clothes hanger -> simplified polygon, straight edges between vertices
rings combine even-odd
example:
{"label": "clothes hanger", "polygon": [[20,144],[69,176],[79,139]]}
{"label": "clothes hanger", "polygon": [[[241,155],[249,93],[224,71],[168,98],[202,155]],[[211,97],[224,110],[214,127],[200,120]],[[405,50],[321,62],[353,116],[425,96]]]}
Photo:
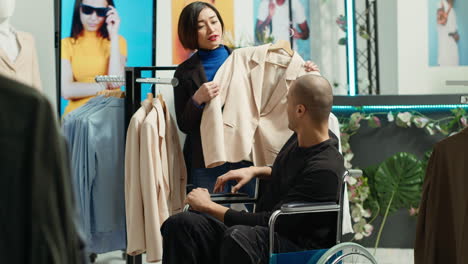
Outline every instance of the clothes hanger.
{"label": "clothes hanger", "polygon": [[167,110],[165,102],[163,98],[162,94],[159,93],[157,97],[161,104],[164,112],[168,111]]}
{"label": "clothes hanger", "polygon": [[[162,106],[164,113],[166,110],[166,105],[162,95],[160,92],[160,90],[157,86],[157,84],[155,89],[156,97],[160,102]],[[153,85],[155,85],[154,83]]]}
{"label": "clothes hanger", "polygon": [[147,98],[151,103],[153,101],[154,97],[152,91],[151,93],[147,93]]}
{"label": "clothes hanger", "polygon": [[101,95],[105,95],[106,91],[105,89],[103,90],[101,90],[96,93],[97,96]]}
{"label": "clothes hanger", "polygon": [[281,40],[281,39],[276,42],[276,43],[271,45],[268,50],[271,51],[282,49],[290,56],[292,57],[294,53],[294,52],[291,48],[291,46],[289,42],[285,40]]}
{"label": "clothes hanger", "polygon": [[109,94],[109,96],[110,96],[118,98],[125,98],[125,92],[120,90],[121,89],[116,89],[112,90]]}
{"label": "clothes hanger", "polygon": [[125,92],[120,90],[118,91],[116,91],[116,96],[113,97],[121,98],[125,98]]}
{"label": "clothes hanger", "polygon": [[102,90],[97,92],[96,95],[102,95],[106,97],[112,97],[121,98],[125,98],[125,92],[120,90],[119,88],[115,88],[117,89],[107,90]]}

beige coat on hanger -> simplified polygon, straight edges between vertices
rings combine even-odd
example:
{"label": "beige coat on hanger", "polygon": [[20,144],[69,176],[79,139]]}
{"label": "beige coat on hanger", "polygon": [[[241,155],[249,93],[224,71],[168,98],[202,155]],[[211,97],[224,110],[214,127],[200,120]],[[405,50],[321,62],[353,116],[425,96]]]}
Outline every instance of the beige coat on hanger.
{"label": "beige coat on hanger", "polygon": [[162,260],[162,237],[159,230],[164,221],[171,215],[181,211],[185,198],[187,175],[183,156],[179,141],[176,125],[169,113],[167,107],[163,107],[163,99],[156,98],[151,101],[145,100],[142,107],[132,117],[127,134],[126,157],[126,186],[127,240],[128,238],[127,253],[131,255],[139,254],[146,252],[147,262],[156,262]]}
{"label": "beige coat on hanger", "polygon": [[141,127],[147,115],[153,107],[149,100],[144,100],[141,107],[140,107],[131,118],[127,131],[125,157],[125,199],[126,215],[127,237],[127,253],[130,255],[136,255],[144,253],[146,250],[144,215],[142,192],[140,174],[140,135]]}
{"label": "beige coat on hanger", "polygon": [[156,262],[162,260],[162,237],[160,231],[161,224],[169,217],[169,210],[166,198],[169,187],[165,181],[164,172],[167,171],[167,164],[163,164],[161,150],[163,143],[165,146],[164,136],[161,131],[165,131],[165,121],[161,120],[157,110],[154,105],[142,125],[140,141],[140,166],[142,194],[144,209],[145,236],[146,246],[147,262]]}
{"label": "beige coat on hanger", "polygon": [[[201,133],[203,150],[206,167],[214,167],[225,162],[237,162],[243,160],[250,160],[257,166],[272,164],[281,148],[293,132],[288,129],[288,121],[286,109],[287,105],[286,96],[292,82],[300,76],[306,74],[303,59],[295,52],[292,57],[286,56],[279,51],[267,51],[271,44],[245,48],[235,50],[218,71],[214,79],[221,87],[221,93],[206,105],[203,114],[201,124]],[[309,73],[320,75],[317,71]],[[283,69],[279,64],[288,66]]]}

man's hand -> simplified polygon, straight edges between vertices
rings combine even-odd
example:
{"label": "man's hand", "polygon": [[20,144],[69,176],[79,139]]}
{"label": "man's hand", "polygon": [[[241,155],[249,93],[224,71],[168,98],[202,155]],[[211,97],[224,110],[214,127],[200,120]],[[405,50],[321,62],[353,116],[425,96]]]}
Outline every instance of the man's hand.
{"label": "man's hand", "polygon": [[223,175],[218,177],[216,183],[215,182],[214,192],[222,192],[227,181],[232,180],[233,180],[237,181],[237,185],[236,185],[231,189],[232,193],[236,193],[241,187],[245,185],[251,180],[255,177],[254,169],[253,168],[255,167],[249,167],[247,168],[243,168],[235,170],[232,170],[227,173]]}
{"label": "man's hand", "polygon": [[196,188],[189,193],[186,198],[185,203],[190,205],[191,209],[199,212],[206,213],[213,216],[222,222],[224,222],[224,216],[226,212],[230,209],[211,201],[210,195],[207,189],[203,188]]}
{"label": "man's hand", "polygon": [[318,65],[311,61],[306,61],[304,65],[305,71],[308,72],[315,71],[320,72],[320,70],[318,66]]}
{"label": "man's hand", "polygon": [[210,195],[207,189],[203,188],[196,188],[191,191],[187,196],[185,200],[185,203],[190,205],[192,209],[201,212],[207,212],[207,211],[209,207],[213,202],[211,200]]}

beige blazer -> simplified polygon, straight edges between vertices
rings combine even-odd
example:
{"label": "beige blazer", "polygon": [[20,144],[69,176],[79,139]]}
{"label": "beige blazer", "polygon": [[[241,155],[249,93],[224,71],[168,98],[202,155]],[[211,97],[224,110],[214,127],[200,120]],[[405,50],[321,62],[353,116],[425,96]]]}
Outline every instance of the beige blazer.
{"label": "beige blazer", "polygon": [[152,105],[149,100],[145,100],[140,107],[131,118],[127,131],[125,155],[125,197],[126,215],[127,237],[127,254],[132,255],[142,254],[146,250],[144,216],[142,195],[140,177],[140,132],[141,126],[145,119],[148,112],[152,109]]}
{"label": "beige blazer", "polygon": [[153,101],[153,107],[156,111],[158,120],[158,128],[157,132],[159,136],[159,152],[161,160],[161,166],[162,174],[157,176],[161,177],[161,179],[157,179],[164,184],[163,185],[165,196],[160,200],[157,201],[160,203],[165,203],[165,208],[167,208],[167,212],[162,212],[165,214],[170,215],[171,210],[172,206],[170,200],[170,194],[171,188],[170,184],[169,165],[168,150],[167,139],[167,129],[166,125],[165,114],[160,100],[156,98]]}
{"label": "beige blazer", "polygon": [[153,107],[148,114],[141,127],[140,150],[140,163],[141,183],[144,213],[145,233],[147,262],[156,262],[162,260],[162,237],[160,231],[160,226],[169,217],[169,211],[167,201],[167,184],[164,179],[164,172],[161,154],[161,150],[164,140],[165,122],[161,117],[153,103]]}
{"label": "beige blazer", "polygon": [[[251,160],[257,166],[272,164],[282,146],[293,133],[288,129],[286,96],[292,82],[300,76],[306,74],[303,59],[295,52],[291,58],[280,53],[283,51],[268,51],[270,44],[260,46],[238,49],[234,51],[217,72],[214,81],[220,84],[221,93],[206,105],[201,119],[201,134],[204,157],[206,167],[214,167],[226,162],[237,162],[243,160]],[[276,64],[288,65],[285,69]],[[318,74],[316,71],[311,74]]]}
{"label": "beige blazer", "polygon": [[41,82],[38,63],[37,54],[35,46],[35,42],[33,37],[30,33],[17,31],[16,34],[20,49],[19,53],[15,61],[11,61],[2,49],[0,49],[0,74],[6,77],[20,82],[37,89],[42,90]]}
{"label": "beige blazer", "polygon": [[186,195],[187,173],[183,154],[179,139],[176,123],[170,114],[166,106],[164,109],[164,115],[166,123],[166,137],[165,137],[167,149],[167,157],[168,173],[170,192],[168,199],[168,206],[171,210],[171,215],[182,211]]}
{"label": "beige blazer", "polygon": [[170,215],[181,211],[185,198],[187,175],[183,156],[179,141],[176,125],[168,110],[159,99],[155,99],[151,102],[146,99],[131,119],[127,133],[125,165],[125,185],[127,228],[127,254],[134,255],[147,252],[147,262],[155,262],[161,260],[162,252],[162,238],[159,231],[161,225]]}

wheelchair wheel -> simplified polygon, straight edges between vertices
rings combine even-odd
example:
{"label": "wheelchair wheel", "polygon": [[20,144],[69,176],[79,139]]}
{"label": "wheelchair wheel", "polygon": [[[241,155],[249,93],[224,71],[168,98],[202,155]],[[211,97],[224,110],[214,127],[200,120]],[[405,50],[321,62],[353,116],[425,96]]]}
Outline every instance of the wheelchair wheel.
{"label": "wheelchair wheel", "polygon": [[[377,264],[377,262],[367,249],[358,244],[350,242],[345,242],[337,245],[326,251],[322,256],[316,263],[319,264]],[[312,264],[311,262],[306,264]]]}

